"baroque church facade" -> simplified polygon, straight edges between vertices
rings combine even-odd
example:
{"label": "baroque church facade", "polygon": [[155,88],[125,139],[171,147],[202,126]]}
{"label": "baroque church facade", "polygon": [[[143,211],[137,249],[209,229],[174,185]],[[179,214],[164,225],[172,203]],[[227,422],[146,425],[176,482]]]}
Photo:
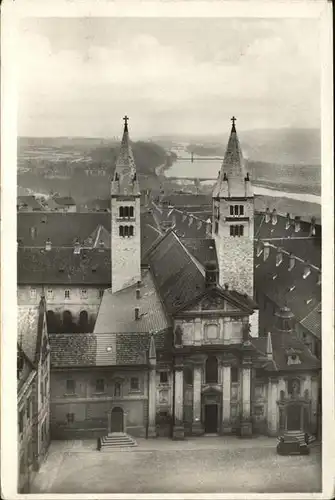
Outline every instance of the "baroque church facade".
{"label": "baroque church facade", "polygon": [[[141,206],[141,191],[129,137],[128,120],[126,116],[120,151],[111,185],[111,213],[79,214],[18,214],[18,292],[19,314],[34,306],[41,294],[45,297],[51,358],[50,391],[50,431],[52,439],[100,437],[112,432],[124,432],[135,437],[169,436],[176,439],[207,434],[250,436],[256,433],[274,435],[287,431],[301,431],[316,435],[319,427],[320,401],[320,360],[297,334],[296,320],[286,301],[273,310],[269,329],[261,330],[262,314],[257,299],[261,290],[255,290],[255,269],[268,253],[266,243],[255,244],[255,200],[250,175],[246,172],[234,119],[223,163],[212,194],[212,215],[206,226],[206,233],[196,238],[181,237],[174,223],[169,229],[165,223],[174,208],[160,203]],[[308,277],[318,285],[320,272],[316,266],[310,265]]]}

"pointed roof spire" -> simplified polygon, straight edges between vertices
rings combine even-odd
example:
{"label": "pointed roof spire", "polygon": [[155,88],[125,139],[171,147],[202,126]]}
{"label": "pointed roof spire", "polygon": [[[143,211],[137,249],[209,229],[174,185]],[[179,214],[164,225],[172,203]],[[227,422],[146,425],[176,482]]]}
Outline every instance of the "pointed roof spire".
{"label": "pointed roof spire", "polygon": [[253,196],[250,184],[250,180],[245,171],[245,163],[236,130],[235,123],[237,119],[234,115],[231,119],[232,123],[232,127],[225,154],[218,179],[213,191],[213,197],[222,197],[226,198],[233,197],[238,197]]}
{"label": "pointed roof spire", "polygon": [[268,332],[267,339],[266,352],[268,359],[272,359],[273,353],[272,341],[271,332]]}
{"label": "pointed roof spire", "polygon": [[123,118],[124,122],[124,127],[122,140],[114,174],[112,184],[112,194],[139,195],[139,187],[136,174],[136,166],[130,142],[128,124],[129,118],[126,114]]}
{"label": "pointed roof spire", "polygon": [[153,333],[150,338],[149,353],[149,360],[157,359],[156,358],[156,349],[154,335]]}

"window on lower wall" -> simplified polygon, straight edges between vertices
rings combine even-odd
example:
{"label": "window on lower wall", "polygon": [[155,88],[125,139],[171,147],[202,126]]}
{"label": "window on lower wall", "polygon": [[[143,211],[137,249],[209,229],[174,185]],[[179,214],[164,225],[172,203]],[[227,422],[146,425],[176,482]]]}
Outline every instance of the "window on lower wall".
{"label": "window on lower wall", "polygon": [[130,389],[133,391],[138,391],[139,389],[139,379],[136,377],[132,377],[130,380]]}
{"label": "window on lower wall", "polygon": [[75,392],[75,381],[73,379],[70,379],[66,380],[66,393],[69,394],[74,394]]}
{"label": "window on lower wall", "polygon": [[114,389],[114,397],[120,397],[121,395],[121,383],[119,382],[115,382]]}
{"label": "window on lower wall", "polygon": [[97,393],[101,393],[105,392],[105,383],[104,379],[97,379],[96,382],[96,389],[95,389]]}
{"label": "window on lower wall", "polygon": [[75,414],[73,413],[67,413],[66,416],[67,423],[73,423],[75,419]]}
{"label": "window on lower wall", "polygon": [[233,383],[237,383],[238,381],[238,371],[237,367],[231,367],[231,382]]}
{"label": "window on lower wall", "polygon": [[160,383],[163,384],[168,383],[168,372],[166,371],[162,371],[164,372],[160,372]]}

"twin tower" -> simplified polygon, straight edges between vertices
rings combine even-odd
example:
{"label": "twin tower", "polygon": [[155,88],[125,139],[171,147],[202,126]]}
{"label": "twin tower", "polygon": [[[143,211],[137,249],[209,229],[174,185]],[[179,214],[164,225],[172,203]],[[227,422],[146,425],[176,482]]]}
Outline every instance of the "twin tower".
{"label": "twin tower", "polygon": [[[235,120],[233,116],[231,131],[226,151],[220,172],[212,193],[213,204],[212,225],[212,237],[215,241],[219,265],[219,281],[221,286],[228,284],[229,288],[253,298],[254,292],[254,265],[253,261],[254,249],[253,241],[254,237],[254,195],[249,175],[245,170],[245,164],[236,131]],[[114,293],[134,284],[141,280],[141,247],[140,200],[141,196],[134,158],[129,139],[128,117],[124,116],[124,128],[120,151],[111,185],[111,231],[112,239],[111,252],[112,292]]]}

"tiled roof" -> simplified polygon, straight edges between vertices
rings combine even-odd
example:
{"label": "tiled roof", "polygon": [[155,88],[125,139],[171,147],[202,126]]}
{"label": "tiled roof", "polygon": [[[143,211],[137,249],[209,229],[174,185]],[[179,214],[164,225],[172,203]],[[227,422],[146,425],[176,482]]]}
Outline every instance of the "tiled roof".
{"label": "tiled roof", "polygon": [[211,210],[212,204],[212,199],[211,195],[202,194],[182,193],[171,193],[163,196],[161,199],[163,203],[167,203],[169,206],[173,206],[177,208],[194,208],[198,210],[205,209]]}
{"label": "tiled roof", "polygon": [[319,304],[321,297],[321,286],[317,284],[319,279],[318,272],[312,269],[310,274],[304,280],[303,275],[306,266],[297,260],[295,265],[291,271],[289,271],[289,256],[283,253],[283,259],[280,265],[276,267],[276,249],[271,248],[268,258],[264,261],[264,250],[258,257],[256,250],[255,257],[255,284],[256,290],[264,294],[277,305],[282,306],[286,303],[298,321],[300,321]]}
{"label": "tiled roof", "polygon": [[[267,362],[264,367],[268,371],[302,371],[320,369],[320,362],[311,352],[304,343],[295,336],[294,333],[288,332],[283,332],[279,333],[271,333],[272,349],[272,359]],[[252,343],[258,351],[266,355],[267,337],[260,337],[258,338],[252,339]],[[290,351],[291,350],[299,355],[300,363],[298,364],[287,364],[287,356]]]}
{"label": "tiled roof", "polygon": [[[79,334],[50,334],[51,358],[51,364],[53,368],[60,368],[86,366],[112,366],[143,365],[147,363],[150,340],[150,335],[147,333],[129,332],[123,333]],[[167,331],[163,331],[155,335],[156,342],[156,348],[159,349],[166,344]]]}
{"label": "tiled roof", "polygon": [[39,248],[19,248],[17,261],[18,269],[18,284],[40,284],[44,283],[51,284],[80,284],[84,285],[96,284],[109,286],[111,277],[111,266],[110,249],[103,249],[81,250],[80,255],[74,254],[74,248],[61,248],[53,247],[49,252]]}
{"label": "tiled roof", "polygon": [[[26,213],[22,212],[17,214],[17,235],[23,246],[32,247],[30,246],[44,247],[45,243],[48,238],[51,240],[53,246],[73,246],[76,239],[82,242],[88,238],[91,233],[96,230],[97,227],[101,225],[108,231],[110,231],[110,214],[106,213]],[[35,228],[35,233],[32,235],[32,228]]]}
{"label": "tiled roof", "polygon": [[38,306],[18,306],[18,344],[33,365],[36,362],[41,344],[41,339],[43,331],[43,325],[45,313],[45,303],[42,298]]}
{"label": "tiled roof", "polygon": [[213,239],[199,238],[181,238],[181,241],[190,253],[205,267],[206,262],[214,262],[218,263],[215,242]]}
{"label": "tiled roof", "polygon": [[[105,290],[99,310],[94,330],[95,333],[133,332],[148,333],[164,330],[168,328],[169,324],[158,294],[157,293],[149,270],[142,269],[142,280],[140,288],[140,298],[136,297],[137,284],[112,294],[110,290]],[[135,308],[139,308],[139,319],[135,320]]]}
{"label": "tiled roof", "polygon": [[110,211],[111,207],[111,202],[110,198],[106,199],[95,199],[87,204],[87,207],[91,209],[91,210],[100,211]]}
{"label": "tiled roof", "polygon": [[[104,239],[110,233],[111,225],[111,214],[102,212],[74,213],[53,213],[47,212],[41,213],[27,212],[17,213],[17,235],[21,245],[25,247],[44,247],[47,239],[50,239],[53,246],[66,247],[66,246],[73,247],[77,240],[82,243],[88,240],[90,236],[96,235],[98,231],[104,233]],[[153,215],[148,211],[141,212],[141,242],[145,249],[149,245],[157,235],[157,231],[152,230],[156,225]],[[32,234],[32,228],[36,229]]]}
{"label": "tiled roof", "polygon": [[[188,208],[185,208],[184,214],[180,209],[173,210],[167,206],[159,207],[154,203],[152,209],[158,222],[161,226],[163,228],[166,221],[172,226],[174,225],[174,230],[180,238],[206,238],[206,225],[205,221],[212,216],[212,210],[205,211],[200,207],[196,210]],[[190,215],[194,215],[192,222],[190,220]],[[199,219],[201,220],[201,225],[199,220]]]}
{"label": "tiled roof", "polygon": [[43,208],[41,204],[36,200],[35,196],[31,195],[27,195],[29,196],[18,196],[17,199],[17,205],[20,206],[26,206],[33,210],[43,210]]}
{"label": "tiled roof", "polygon": [[290,252],[304,260],[308,260],[312,264],[321,268],[321,226],[315,224],[315,235],[310,237],[311,222],[300,221],[300,230],[295,232],[293,219],[287,228],[288,219],[283,216],[277,215],[277,221],[275,225],[271,221],[267,222],[264,214],[256,214],[255,223],[255,239],[267,240],[275,245],[284,249]]}
{"label": "tiled roof", "polygon": [[300,324],[305,328],[315,335],[317,338],[321,339],[321,326],[322,322],[321,311],[321,303],[320,303],[303,319],[301,320]]}
{"label": "tiled roof", "polygon": [[71,197],[53,197],[54,201],[59,205],[66,206],[74,206],[76,205],[75,200]]}
{"label": "tiled roof", "polygon": [[148,259],[155,283],[162,301],[166,309],[169,314],[173,313],[201,293],[205,288],[205,283],[204,272],[196,263],[193,257],[172,230],[163,238],[150,254]]}
{"label": "tiled roof", "polygon": [[157,227],[152,211],[148,210],[141,213],[141,241],[142,263],[143,261],[144,255],[147,251],[160,236],[161,234],[160,230]]}

